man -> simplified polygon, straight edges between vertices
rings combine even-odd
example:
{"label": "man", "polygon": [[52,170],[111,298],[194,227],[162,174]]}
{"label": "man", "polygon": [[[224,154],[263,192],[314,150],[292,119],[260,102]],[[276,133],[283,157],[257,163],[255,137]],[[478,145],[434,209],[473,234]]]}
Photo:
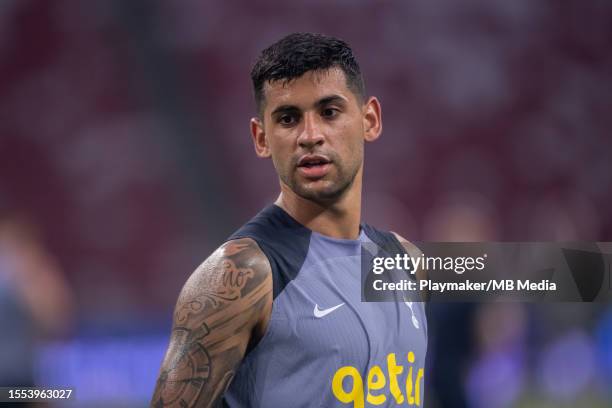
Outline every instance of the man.
{"label": "man", "polygon": [[280,180],[280,195],[276,201],[237,231],[190,276],[181,293],[176,306],[172,335],[152,400],[153,407],[206,407],[220,405],[239,407],[381,406],[423,406],[423,370],[426,348],[426,322],[422,303],[361,302],[361,263],[362,243],[416,253],[407,241],[402,248],[395,234],[379,231],[360,222],[364,143],[377,140],[382,130],[380,102],[374,97],[366,98],[359,66],[345,41],[317,34],[291,34],[263,51],[251,73],[259,117],[251,119],[250,128],[257,156],[272,159]]}

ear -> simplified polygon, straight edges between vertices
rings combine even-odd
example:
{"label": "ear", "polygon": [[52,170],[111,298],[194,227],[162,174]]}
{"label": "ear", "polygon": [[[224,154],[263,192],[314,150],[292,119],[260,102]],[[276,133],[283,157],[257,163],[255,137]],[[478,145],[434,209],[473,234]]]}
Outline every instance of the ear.
{"label": "ear", "polygon": [[261,158],[265,158],[270,157],[270,148],[267,141],[263,124],[261,120],[255,117],[250,119],[250,127],[251,133],[253,140],[255,149],[257,156]]}
{"label": "ear", "polygon": [[363,115],[364,137],[366,141],[371,142],[378,139],[382,131],[382,124],[381,107],[380,103],[376,97],[370,97],[363,107]]}

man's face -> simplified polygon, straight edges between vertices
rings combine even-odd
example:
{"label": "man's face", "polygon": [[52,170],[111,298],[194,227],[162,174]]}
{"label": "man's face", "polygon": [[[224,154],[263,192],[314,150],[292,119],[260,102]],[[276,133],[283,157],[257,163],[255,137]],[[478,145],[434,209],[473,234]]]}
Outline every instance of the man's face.
{"label": "man's face", "polygon": [[279,81],[265,83],[264,92],[265,98],[262,121],[251,125],[259,156],[271,156],[276,170],[282,183],[299,196],[317,202],[325,202],[339,198],[352,184],[362,165],[364,141],[367,137],[365,128],[369,122],[364,119],[366,105],[347,87],[345,75],[341,69],[334,68],[324,71],[309,71],[302,76],[289,82]]}

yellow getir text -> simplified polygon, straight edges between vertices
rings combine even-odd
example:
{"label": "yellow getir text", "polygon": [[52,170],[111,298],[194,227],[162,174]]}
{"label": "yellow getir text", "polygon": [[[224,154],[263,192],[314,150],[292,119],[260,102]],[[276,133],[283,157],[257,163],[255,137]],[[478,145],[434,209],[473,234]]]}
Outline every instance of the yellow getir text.
{"label": "yellow getir text", "polygon": [[[358,369],[352,366],[344,366],[338,369],[332,378],[332,389],[334,396],[342,403],[353,403],[353,408],[364,408],[366,402],[374,406],[384,404],[388,398],[394,398],[396,405],[421,406],[424,374],[424,368],[414,368],[415,356],[411,350],[406,357],[408,363],[407,372],[403,393],[398,379],[403,374],[406,367],[397,364],[396,353],[389,353],[386,358],[387,376],[379,365],[373,365],[369,370],[366,377],[367,383],[364,390],[364,380]],[[352,386],[346,390],[344,382],[348,378],[352,378]],[[388,386],[388,392],[384,392]]]}

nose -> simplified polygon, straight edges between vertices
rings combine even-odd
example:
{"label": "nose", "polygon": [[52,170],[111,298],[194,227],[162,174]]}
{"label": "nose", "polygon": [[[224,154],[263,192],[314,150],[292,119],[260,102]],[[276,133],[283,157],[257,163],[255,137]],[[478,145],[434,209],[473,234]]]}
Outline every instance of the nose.
{"label": "nose", "polygon": [[324,144],[324,136],[319,122],[316,114],[312,114],[308,112],[304,115],[303,120],[303,127],[302,131],[298,137],[298,143],[300,147],[311,149],[316,146]]}

